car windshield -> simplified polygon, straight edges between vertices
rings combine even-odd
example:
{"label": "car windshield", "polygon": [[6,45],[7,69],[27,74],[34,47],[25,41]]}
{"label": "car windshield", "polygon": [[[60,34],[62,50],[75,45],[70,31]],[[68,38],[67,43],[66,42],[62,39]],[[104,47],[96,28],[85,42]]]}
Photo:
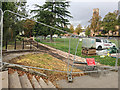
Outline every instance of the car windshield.
{"label": "car windshield", "polygon": [[96,39],[96,42],[101,42],[101,40],[100,39]]}

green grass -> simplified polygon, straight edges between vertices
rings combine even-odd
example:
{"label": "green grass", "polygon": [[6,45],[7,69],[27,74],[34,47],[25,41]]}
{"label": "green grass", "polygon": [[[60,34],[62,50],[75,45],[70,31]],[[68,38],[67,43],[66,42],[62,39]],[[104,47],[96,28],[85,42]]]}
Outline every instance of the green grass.
{"label": "green grass", "polygon": [[[50,46],[63,51],[68,52],[69,48],[69,38],[64,38],[66,39],[61,38],[58,38],[54,39],[54,41],[52,43],[47,41],[50,41],[48,39],[45,41],[41,41],[38,39],[35,40],[37,41]],[[95,58],[96,62],[100,62],[101,64],[113,66],[115,65],[115,60],[117,59],[110,57],[106,56],[105,58],[100,58],[100,56],[85,56],[81,55],[81,49],[82,51],[81,45],[82,47],[82,42],[80,42],[77,50],[77,55],[84,58]],[[71,46],[70,52],[71,54],[75,54],[76,44],[77,46],[78,41],[79,40],[75,38],[71,38],[71,42],[70,46]]]}

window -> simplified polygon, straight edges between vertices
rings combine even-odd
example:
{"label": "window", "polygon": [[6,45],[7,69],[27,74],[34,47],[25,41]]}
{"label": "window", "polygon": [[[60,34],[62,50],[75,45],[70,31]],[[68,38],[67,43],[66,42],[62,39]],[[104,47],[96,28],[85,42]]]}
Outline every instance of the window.
{"label": "window", "polygon": [[107,43],[107,40],[103,40],[104,43]]}
{"label": "window", "polygon": [[100,39],[96,39],[96,42],[101,42],[101,40]]}

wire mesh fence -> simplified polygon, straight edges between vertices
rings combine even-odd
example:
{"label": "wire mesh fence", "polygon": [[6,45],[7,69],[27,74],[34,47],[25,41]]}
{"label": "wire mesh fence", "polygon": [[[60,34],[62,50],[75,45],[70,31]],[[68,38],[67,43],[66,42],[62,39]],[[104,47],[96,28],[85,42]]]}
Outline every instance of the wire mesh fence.
{"label": "wire mesh fence", "polygon": [[[105,41],[103,40],[107,40],[106,43],[108,45],[115,43],[116,46],[111,47],[107,48],[101,48],[101,50],[97,50],[98,47],[88,49],[81,47],[85,45],[83,45],[83,38],[86,38],[84,37],[80,37],[80,36],[65,32],[65,31],[59,29],[45,24],[37,21],[33,20],[34,21],[37,23],[44,25],[46,27],[48,27],[61,32],[67,33],[68,34],[63,34],[59,35],[53,34],[52,39],[51,38],[49,34],[47,37],[41,36],[40,35],[31,40],[28,40],[31,38],[26,38],[26,40],[24,36],[20,36],[24,38],[23,40],[17,40],[15,37],[13,41],[7,40],[2,42],[4,42],[3,50],[13,50],[30,49],[36,49],[36,48],[40,50],[48,51],[48,55],[49,54],[58,59],[61,61],[65,62],[67,64],[66,66],[68,74],[73,72],[73,68],[76,68],[82,70],[79,72],[86,72],[86,67],[88,67],[86,60],[86,58],[94,58],[95,62],[96,62],[96,66],[106,66],[110,67],[112,66],[114,70],[115,65],[117,66],[116,62],[118,62],[117,57],[113,57],[110,55],[119,53],[118,42],[119,41],[118,38],[105,38],[97,37],[99,39]],[[91,70],[87,72],[94,72],[94,70],[93,69],[89,69]],[[9,12],[15,14],[19,16],[20,15],[13,12]],[[54,68],[54,70],[59,70],[56,68]],[[25,19],[29,19],[27,18],[23,16]],[[95,39],[95,45],[96,43],[96,37]],[[20,35],[19,33],[18,35]],[[45,67],[44,69],[46,69]],[[89,44],[88,45],[89,47]]]}
{"label": "wire mesh fence", "polygon": [[[80,68],[87,64],[86,62],[86,58],[94,58],[98,66],[102,65],[105,66],[103,65],[111,66],[115,67],[117,57],[115,57],[111,56],[114,55],[118,56],[117,55],[118,51],[118,38],[112,38],[106,39],[108,38],[102,38],[103,40],[107,40],[110,42],[106,42],[106,44],[110,44],[115,43],[116,46],[114,47],[104,48],[101,50],[92,49],[93,50],[95,50],[95,53],[89,54],[88,55],[82,54],[82,40],[83,38],[76,37],[72,37],[68,36],[70,37],[61,36],[61,37],[54,38],[54,41],[52,42],[51,43],[49,38],[48,37],[45,41],[42,37],[42,39],[38,37],[35,40],[39,42],[55,48],[65,52],[69,53],[69,39],[70,41],[70,54],[72,54],[73,56],[70,56],[70,64],[74,66],[75,67]],[[75,56],[75,58],[74,57],[75,54],[76,55],[78,56]],[[75,59],[75,61],[75,62],[72,61]],[[76,58],[76,57],[78,57],[80,58]],[[100,37],[98,38],[101,39]],[[77,45],[78,43],[78,47]]]}

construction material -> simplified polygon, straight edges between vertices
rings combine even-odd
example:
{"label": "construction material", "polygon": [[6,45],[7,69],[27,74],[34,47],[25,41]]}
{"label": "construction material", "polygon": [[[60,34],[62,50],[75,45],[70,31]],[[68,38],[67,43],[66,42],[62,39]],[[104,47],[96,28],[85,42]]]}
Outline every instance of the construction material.
{"label": "construction material", "polygon": [[110,54],[115,53],[119,52],[118,51],[116,47],[112,47],[109,49],[108,50]]}
{"label": "construction material", "polygon": [[118,54],[111,54],[110,56],[114,58],[120,58],[120,53],[116,53]]}
{"label": "construction material", "polygon": [[94,49],[82,48],[82,55],[87,56],[95,56],[96,54],[96,49]]}

